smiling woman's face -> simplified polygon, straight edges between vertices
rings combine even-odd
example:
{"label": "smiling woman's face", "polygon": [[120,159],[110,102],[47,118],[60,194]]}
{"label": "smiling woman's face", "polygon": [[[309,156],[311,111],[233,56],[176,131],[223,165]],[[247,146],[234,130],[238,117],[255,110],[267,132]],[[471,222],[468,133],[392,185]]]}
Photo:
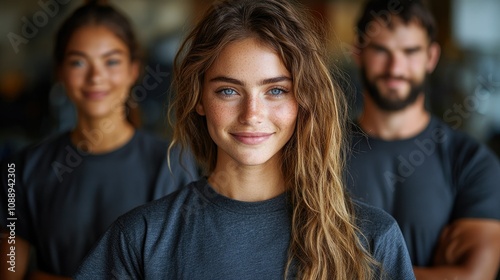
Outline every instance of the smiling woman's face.
{"label": "smiling woman's face", "polygon": [[201,101],[196,108],[197,113],[206,117],[207,125],[211,137],[218,147],[217,165],[232,162],[239,166],[252,166],[266,164],[271,160],[278,163],[281,149],[287,143],[294,132],[298,109],[298,105],[294,96],[292,78],[279,56],[270,48],[260,43],[257,39],[250,38],[234,42],[225,47],[214,63],[205,74]]}
{"label": "smiling woman's face", "polygon": [[130,53],[125,43],[106,27],[100,26],[86,26],[76,30],[67,45],[63,62],[59,70],[59,75],[69,97],[75,104],[79,114],[92,118],[101,118],[123,112],[124,104],[129,94],[130,88],[136,80],[138,73],[138,65],[131,62]]}

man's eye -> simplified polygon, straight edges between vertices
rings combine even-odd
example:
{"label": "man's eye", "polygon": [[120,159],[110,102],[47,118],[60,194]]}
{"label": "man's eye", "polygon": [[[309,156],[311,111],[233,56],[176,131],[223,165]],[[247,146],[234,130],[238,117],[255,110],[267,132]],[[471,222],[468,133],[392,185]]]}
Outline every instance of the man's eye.
{"label": "man's eye", "polygon": [[411,49],[405,50],[406,55],[412,55],[416,54],[421,50],[419,49],[414,48],[416,49]]}

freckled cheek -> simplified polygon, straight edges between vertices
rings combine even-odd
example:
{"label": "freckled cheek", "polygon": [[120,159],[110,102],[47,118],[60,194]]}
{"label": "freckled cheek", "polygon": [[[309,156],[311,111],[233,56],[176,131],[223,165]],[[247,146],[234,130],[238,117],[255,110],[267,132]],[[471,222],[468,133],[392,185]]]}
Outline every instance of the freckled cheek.
{"label": "freckled cheek", "polygon": [[208,102],[204,107],[207,120],[209,127],[210,125],[220,127],[231,122],[237,116],[237,112],[236,108],[229,106],[216,103],[212,103]]}
{"label": "freckled cheek", "polygon": [[290,103],[285,103],[275,107],[271,108],[271,112],[275,123],[279,123],[284,126],[292,126],[290,127],[283,127],[283,129],[290,128],[294,128],[297,117],[298,111],[298,104],[295,102],[288,102]]}

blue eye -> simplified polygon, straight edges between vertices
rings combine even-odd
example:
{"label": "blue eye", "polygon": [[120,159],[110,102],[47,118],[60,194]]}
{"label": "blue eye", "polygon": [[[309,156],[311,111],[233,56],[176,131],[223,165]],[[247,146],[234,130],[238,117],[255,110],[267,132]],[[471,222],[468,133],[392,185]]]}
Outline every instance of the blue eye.
{"label": "blue eye", "polygon": [[236,91],[232,89],[228,88],[224,88],[226,89],[223,89],[217,92],[227,96],[234,95],[236,94]]}
{"label": "blue eye", "polygon": [[272,95],[279,95],[285,93],[285,90],[278,88],[274,88],[272,89],[268,92]]}

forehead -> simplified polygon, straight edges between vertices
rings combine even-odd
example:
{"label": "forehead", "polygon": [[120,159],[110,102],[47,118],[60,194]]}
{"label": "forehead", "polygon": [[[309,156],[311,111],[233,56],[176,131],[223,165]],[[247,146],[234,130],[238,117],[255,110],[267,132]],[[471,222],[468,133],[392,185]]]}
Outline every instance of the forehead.
{"label": "forehead", "polygon": [[69,40],[66,48],[66,52],[71,51],[79,51],[85,53],[93,54],[97,54],[108,51],[112,49],[121,50],[119,51],[128,52],[128,48],[126,44],[113,32],[108,28],[104,26],[99,25],[97,26],[92,25],[79,28],[73,33]]}
{"label": "forehead", "polygon": [[429,43],[427,32],[423,26],[417,20],[410,20],[407,24],[397,17],[388,24],[382,21],[374,21],[371,23],[366,35],[368,38],[368,44],[374,44],[391,48],[404,48],[420,46],[427,46]]}
{"label": "forehead", "polygon": [[206,75],[218,75],[227,74],[255,79],[273,77],[277,75],[289,75],[289,73],[280,57],[275,50],[255,38],[252,37],[232,42],[225,46],[219,54],[214,62],[208,70]]}

